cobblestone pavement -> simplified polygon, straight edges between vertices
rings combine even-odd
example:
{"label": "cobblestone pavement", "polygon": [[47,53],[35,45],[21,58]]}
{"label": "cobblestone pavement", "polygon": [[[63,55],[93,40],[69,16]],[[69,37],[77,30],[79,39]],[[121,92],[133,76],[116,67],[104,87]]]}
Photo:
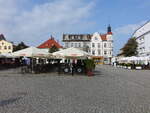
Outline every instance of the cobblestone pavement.
{"label": "cobblestone pavement", "polygon": [[150,71],[128,70],[113,67],[109,66],[97,66],[95,73],[97,74],[93,77],[82,76],[72,76],[60,75],[62,76],[54,75],[36,75],[30,76],[32,75],[7,74],[7,71],[0,73],[0,113],[150,113]]}

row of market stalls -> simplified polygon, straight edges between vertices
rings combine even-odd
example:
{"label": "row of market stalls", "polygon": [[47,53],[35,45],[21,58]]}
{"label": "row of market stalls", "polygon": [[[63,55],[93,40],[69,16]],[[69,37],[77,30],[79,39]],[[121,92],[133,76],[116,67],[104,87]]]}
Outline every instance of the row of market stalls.
{"label": "row of market stalls", "polygon": [[123,57],[115,58],[115,56],[112,60],[112,64],[115,66],[127,68],[132,69],[136,69],[136,67],[139,69],[150,69],[150,56],[136,57],[138,56],[134,56],[130,57]]}
{"label": "row of market stalls", "polygon": [[[76,72],[83,72],[85,63],[84,65],[84,63],[83,60],[89,58],[90,56],[88,53],[78,49],[74,48],[70,48],[58,51],[53,53],[49,53],[47,50],[43,49],[39,49],[35,47],[31,47],[17,51],[13,53],[7,54],[0,54],[0,67],[3,67],[5,63],[6,64],[9,64],[4,61],[7,61],[11,59],[11,62],[14,62],[14,64],[18,64],[15,67],[21,66],[22,67],[21,71],[25,73],[28,72],[37,72],[37,73],[50,71],[52,70],[56,71],[56,67],[57,69],[57,71],[60,72],[63,70],[63,72],[69,73],[69,72],[73,73],[73,71]],[[76,67],[74,71],[72,67]]]}
{"label": "row of market stalls", "polygon": [[131,57],[123,57],[118,59],[117,61],[120,63],[132,63],[139,64],[143,64],[148,65],[146,64],[150,63],[150,56],[140,57],[133,56]]}

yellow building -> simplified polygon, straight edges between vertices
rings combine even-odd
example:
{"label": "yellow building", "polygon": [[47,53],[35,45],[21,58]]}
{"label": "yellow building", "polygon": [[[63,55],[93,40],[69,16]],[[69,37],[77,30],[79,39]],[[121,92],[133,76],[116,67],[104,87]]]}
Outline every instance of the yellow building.
{"label": "yellow building", "polygon": [[7,41],[6,40],[3,35],[0,35],[0,54],[5,53],[12,53],[13,49],[13,47],[12,43],[11,43]]}

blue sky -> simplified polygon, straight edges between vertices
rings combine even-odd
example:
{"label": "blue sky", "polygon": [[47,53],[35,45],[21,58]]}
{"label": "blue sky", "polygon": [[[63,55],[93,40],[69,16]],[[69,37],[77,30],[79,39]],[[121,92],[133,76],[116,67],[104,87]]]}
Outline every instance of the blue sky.
{"label": "blue sky", "polygon": [[112,31],[114,34],[114,51],[116,55],[119,50],[126,42],[131,36],[135,29],[136,29],[147,21],[150,20],[150,16],[149,12],[150,8],[150,0],[0,0],[0,33],[2,33],[6,36],[7,40],[12,41],[16,43],[23,41],[27,44],[33,46],[37,46],[41,43],[46,40],[52,35],[61,42],[62,34],[65,33],[95,33],[93,32],[105,33],[107,27],[110,23],[112,27]]}

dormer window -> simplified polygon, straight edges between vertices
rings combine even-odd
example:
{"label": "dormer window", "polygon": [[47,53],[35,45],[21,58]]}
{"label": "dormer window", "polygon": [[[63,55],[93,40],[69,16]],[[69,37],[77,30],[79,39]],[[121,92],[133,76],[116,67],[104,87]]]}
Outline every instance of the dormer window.
{"label": "dormer window", "polygon": [[95,40],[98,40],[97,36],[96,38],[95,36]]}

